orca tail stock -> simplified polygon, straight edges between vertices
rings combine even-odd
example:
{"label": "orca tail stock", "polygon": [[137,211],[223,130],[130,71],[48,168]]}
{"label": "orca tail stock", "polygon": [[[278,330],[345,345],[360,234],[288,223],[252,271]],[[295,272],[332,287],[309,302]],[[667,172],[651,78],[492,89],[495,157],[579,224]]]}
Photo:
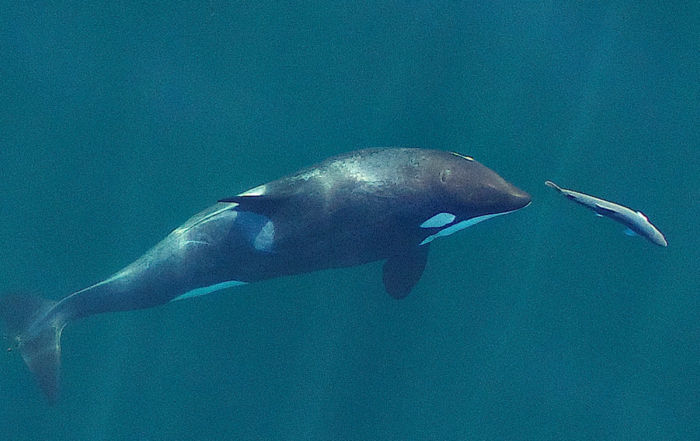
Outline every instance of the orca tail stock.
{"label": "orca tail stock", "polygon": [[49,402],[53,404],[57,401],[59,393],[60,352],[60,339],[66,320],[51,312],[56,302],[48,300],[32,294],[20,294],[14,293],[0,297],[0,320],[4,326],[3,330],[7,338],[11,340],[12,344],[7,351],[18,350]]}

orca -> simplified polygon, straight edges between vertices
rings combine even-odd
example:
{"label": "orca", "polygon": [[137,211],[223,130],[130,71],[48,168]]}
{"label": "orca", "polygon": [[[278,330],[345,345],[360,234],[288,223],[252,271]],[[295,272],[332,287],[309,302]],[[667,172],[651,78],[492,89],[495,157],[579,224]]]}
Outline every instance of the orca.
{"label": "orca", "polygon": [[486,219],[523,208],[530,203],[531,197],[470,157],[446,151],[411,148],[374,148],[341,154],[287,176],[224,199],[189,219],[141,257],[107,279],[55,301],[27,295],[7,295],[0,298],[0,318],[6,323],[6,330],[50,402],[55,402],[59,392],[60,336],[66,324],[94,314],[150,308],[173,301],[272,278],[384,260],[383,279],[385,290],[396,299],[405,297],[418,282],[425,267],[431,242]]}

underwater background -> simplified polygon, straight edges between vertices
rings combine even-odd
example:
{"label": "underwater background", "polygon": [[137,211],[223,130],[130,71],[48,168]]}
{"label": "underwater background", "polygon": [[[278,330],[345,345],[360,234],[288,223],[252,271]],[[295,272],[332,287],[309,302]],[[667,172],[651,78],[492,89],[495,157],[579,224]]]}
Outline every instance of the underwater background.
{"label": "underwater background", "polygon": [[[342,440],[700,440],[700,260],[698,230],[700,211],[700,15],[698,2],[460,2],[435,0],[386,2],[1,2],[0,16],[0,289],[27,289],[55,299],[99,281],[128,264],[196,212],[221,199],[339,153],[369,146],[414,146],[452,150],[473,156],[534,197],[530,207],[435,242],[423,278],[408,298],[398,302],[383,292],[380,263],[272,280],[147,310],[94,316],[68,326],[63,333],[62,399],[49,407],[16,351],[0,355],[0,439],[12,441],[291,439]],[[545,179],[644,211],[668,238],[668,249],[621,234],[622,226],[567,201],[543,185]]]}

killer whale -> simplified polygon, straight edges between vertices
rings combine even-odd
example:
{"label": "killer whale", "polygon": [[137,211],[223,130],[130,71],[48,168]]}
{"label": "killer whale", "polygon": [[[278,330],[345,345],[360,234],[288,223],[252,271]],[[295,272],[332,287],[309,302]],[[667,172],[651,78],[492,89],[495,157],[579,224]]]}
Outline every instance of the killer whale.
{"label": "killer whale", "polygon": [[0,299],[0,316],[9,335],[50,402],[55,402],[58,396],[61,333],[67,323],[95,314],[155,307],[176,300],[202,295],[218,290],[271,278],[384,260],[383,279],[385,290],[395,298],[404,298],[419,280],[425,267],[431,242],[488,218],[520,209],[530,203],[530,196],[469,156],[445,151],[410,148],[380,148],[359,150],[336,156],[287,176],[224,199],[194,216],[172,232],[140,258],[105,280],[55,301],[24,295],[6,295]]}

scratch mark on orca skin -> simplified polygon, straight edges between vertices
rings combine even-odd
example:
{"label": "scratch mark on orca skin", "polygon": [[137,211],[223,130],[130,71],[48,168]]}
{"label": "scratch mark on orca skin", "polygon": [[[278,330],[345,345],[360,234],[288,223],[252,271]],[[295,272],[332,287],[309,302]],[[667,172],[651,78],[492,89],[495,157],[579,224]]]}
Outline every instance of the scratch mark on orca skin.
{"label": "scratch mark on orca skin", "polygon": [[184,242],[184,245],[193,244],[205,245],[209,246],[211,245],[209,242],[197,240],[188,240]]}

